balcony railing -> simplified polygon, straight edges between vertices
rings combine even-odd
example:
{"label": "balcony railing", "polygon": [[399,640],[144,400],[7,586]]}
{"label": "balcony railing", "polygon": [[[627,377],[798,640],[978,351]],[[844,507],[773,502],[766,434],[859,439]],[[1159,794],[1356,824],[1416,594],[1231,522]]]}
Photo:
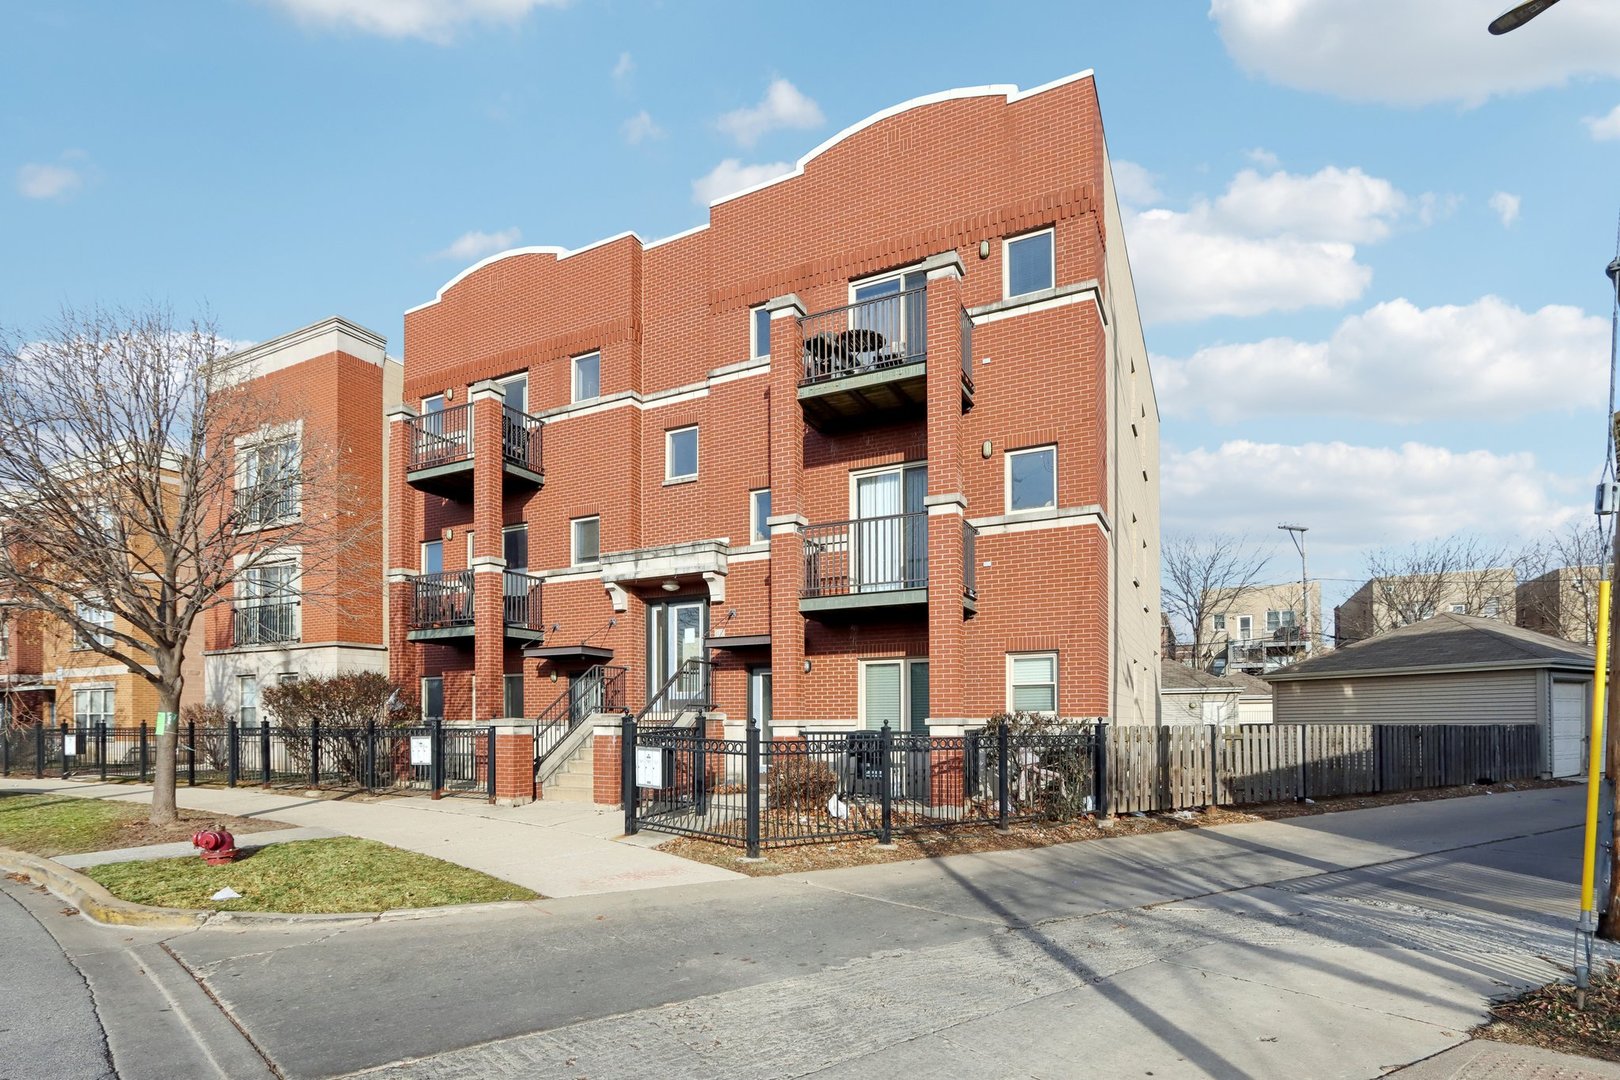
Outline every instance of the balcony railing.
{"label": "balcony railing", "polygon": [[962,523],[963,535],[963,595],[966,600],[977,600],[976,570],[977,566],[976,549],[977,529],[964,519]]}
{"label": "balcony railing", "polygon": [[506,570],[503,574],[503,616],[505,625],[539,631],[544,629],[541,617],[541,579],[520,571]]}
{"label": "balcony railing", "polygon": [[238,604],[232,610],[233,647],[265,645],[298,641],[299,636],[298,615],[299,604],[295,601]]}
{"label": "balcony railing", "polygon": [[505,461],[534,473],[542,473],[542,421],[519,410],[503,405],[502,430],[502,448]]}
{"label": "balcony railing", "polygon": [[805,560],[805,577],[801,598],[813,598],[926,588],[928,583],[928,517],[925,511],[806,526],[802,531]]}
{"label": "balcony railing", "polygon": [[411,624],[414,628],[432,628],[473,625],[474,620],[474,599],[473,574],[470,570],[417,575],[413,580]]}
{"label": "balcony railing", "polygon": [[961,360],[963,384],[966,392],[971,394],[974,387],[972,368],[972,338],[973,324],[970,316],[964,308],[960,314],[961,340]]}
{"label": "balcony railing", "polygon": [[298,517],[298,492],[296,484],[282,483],[262,483],[237,488],[234,492],[234,516],[238,529],[259,529],[295,521]]}
{"label": "balcony railing", "polygon": [[923,286],[803,317],[799,321],[803,338],[803,375],[801,387],[926,360],[927,300]]}
{"label": "balcony railing", "polygon": [[411,438],[409,470],[420,470],[461,461],[470,457],[472,452],[472,412],[470,403],[427,412],[410,420]]}

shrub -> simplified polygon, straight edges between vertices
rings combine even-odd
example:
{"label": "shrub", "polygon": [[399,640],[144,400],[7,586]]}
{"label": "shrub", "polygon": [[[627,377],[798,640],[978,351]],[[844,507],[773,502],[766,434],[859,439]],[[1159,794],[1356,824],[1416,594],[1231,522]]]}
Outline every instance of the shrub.
{"label": "shrub", "polygon": [[413,727],[421,723],[416,696],[377,672],[349,672],[329,676],[309,677],[265,688],[261,694],[265,709],[283,733],[287,753],[295,769],[303,771],[309,767],[309,731],[317,721],[321,728],[321,772],[334,773],[348,782],[358,778],[365,756],[365,727],[374,721],[380,729]]}
{"label": "shrub", "polygon": [[984,758],[984,781],[993,798],[999,766],[999,731],[1006,727],[1009,744],[1009,781],[1014,812],[1055,820],[1071,820],[1086,812],[1094,787],[1093,739],[1082,737],[1086,727],[1042,713],[1001,712],[988,717],[981,745]]}
{"label": "shrub", "polygon": [[818,808],[823,808],[838,787],[837,776],[827,762],[822,759],[795,754],[785,754],[771,762],[769,777],[769,808],[779,810],[801,809],[813,811]]}

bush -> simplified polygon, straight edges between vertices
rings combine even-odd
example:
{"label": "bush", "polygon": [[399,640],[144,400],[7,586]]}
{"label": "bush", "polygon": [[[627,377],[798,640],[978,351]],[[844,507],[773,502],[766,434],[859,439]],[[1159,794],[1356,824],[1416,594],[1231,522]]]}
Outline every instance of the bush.
{"label": "bush", "polygon": [[196,737],[195,748],[199,765],[206,769],[224,771],[228,766],[228,737],[225,731],[230,718],[222,706],[190,704],[183,707],[180,714],[180,731],[183,739],[192,729],[189,725],[195,725]]}
{"label": "bush", "polygon": [[266,711],[282,731],[288,756],[296,770],[305,771],[309,765],[309,731],[317,721],[321,728],[321,772],[334,773],[349,782],[359,777],[365,753],[364,730],[371,721],[381,729],[414,727],[421,723],[416,695],[398,686],[379,672],[349,672],[329,676],[309,677],[265,688],[261,696]]}
{"label": "bush", "polygon": [[1010,798],[1015,815],[1033,814],[1051,820],[1073,820],[1088,811],[1088,802],[1094,794],[1094,744],[1083,726],[1042,713],[1000,712],[987,719],[982,743],[985,782],[993,797],[999,766],[999,731],[1005,727],[1008,733]]}
{"label": "bush", "polygon": [[772,761],[769,776],[769,808],[779,810],[815,810],[824,807],[838,786],[836,774],[825,760],[798,754],[784,754]]}

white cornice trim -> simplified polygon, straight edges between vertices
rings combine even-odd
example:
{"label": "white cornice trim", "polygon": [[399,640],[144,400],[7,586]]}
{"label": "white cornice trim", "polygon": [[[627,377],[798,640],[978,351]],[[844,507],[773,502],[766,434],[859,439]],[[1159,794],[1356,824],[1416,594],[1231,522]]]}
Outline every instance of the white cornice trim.
{"label": "white cornice trim", "polygon": [[1098,505],[1030,511],[969,519],[969,523],[976,529],[980,537],[1092,525],[1099,527],[1105,532],[1112,532],[1111,524],[1106,513]]}

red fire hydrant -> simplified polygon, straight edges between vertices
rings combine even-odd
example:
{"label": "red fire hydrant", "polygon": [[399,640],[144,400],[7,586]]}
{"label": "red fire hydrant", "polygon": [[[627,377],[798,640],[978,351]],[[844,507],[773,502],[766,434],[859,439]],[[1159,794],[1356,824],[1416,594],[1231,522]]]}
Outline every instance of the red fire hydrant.
{"label": "red fire hydrant", "polygon": [[227,830],[216,828],[200,830],[192,838],[193,845],[199,848],[203,859],[210,865],[220,865],[234,861],[238,853],[232,834]]}

